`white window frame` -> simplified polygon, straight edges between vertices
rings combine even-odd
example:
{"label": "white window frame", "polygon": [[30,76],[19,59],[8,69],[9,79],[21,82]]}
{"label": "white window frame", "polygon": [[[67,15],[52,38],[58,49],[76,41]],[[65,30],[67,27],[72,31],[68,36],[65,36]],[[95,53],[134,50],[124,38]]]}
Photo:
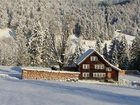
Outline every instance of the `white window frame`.
{"label": "white window frame", "polygon": [[106,67],[106,71],[112,71],[112,68],[110,67]]}
{"label": "white window frame", "polygon": [[90,60],[93,61],[98,61],[98,57],[96,56],[90,56]]}
{"label": "white window frame", "polygon": [[98,78],[105,78],[106,77],[106,73],[93,73],[93,77]]}
{"label": "white window frame", "polygon": [[81,76],[86,78],[90,76],[90,73],[88,72],[84,72],[81,74],[83,75]]}
{"label": "white window frame", "polygon": [[105,65],[103,64],[95,64],[94,67],[96,69],[104,69],[105,67]]}
{"label": "white window frame", "polygon": [[82,67],[82,69],[90,69],[90,65],[88,64],[83,64]]}

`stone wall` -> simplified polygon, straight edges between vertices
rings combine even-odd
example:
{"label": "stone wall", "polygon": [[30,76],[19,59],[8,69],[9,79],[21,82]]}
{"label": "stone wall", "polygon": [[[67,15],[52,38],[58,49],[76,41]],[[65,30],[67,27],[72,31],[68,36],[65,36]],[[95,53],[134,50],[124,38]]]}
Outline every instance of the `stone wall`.
{"label": "stone wall", "polygon": [[79,76],[79,72],[74,72],[60,71],[54,71],[50,70],[52,71],[47,70],[49,71],[45,70],[47,71],[35,70],[29,70],[23,69],[22,74],[22,79],[26,79],[39,80],[68,80],[73,79],[74,80],[78,80]]}

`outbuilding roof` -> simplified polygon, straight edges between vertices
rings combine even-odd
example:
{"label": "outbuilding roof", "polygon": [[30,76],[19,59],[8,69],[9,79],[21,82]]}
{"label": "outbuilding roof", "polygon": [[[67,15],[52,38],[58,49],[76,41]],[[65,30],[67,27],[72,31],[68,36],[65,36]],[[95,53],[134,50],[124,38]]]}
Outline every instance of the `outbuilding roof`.
{"label": "outbuilding roof", "polygon": [[101,58],[103,60],[111,67],[118,71],[120,71],[122,70],[108,62],[99,52],[95,51],[95,49],[88,49],[87,51],[80,56],[77,60],[76,64],[79,65],[88,57],[93,53],[96,52]]}

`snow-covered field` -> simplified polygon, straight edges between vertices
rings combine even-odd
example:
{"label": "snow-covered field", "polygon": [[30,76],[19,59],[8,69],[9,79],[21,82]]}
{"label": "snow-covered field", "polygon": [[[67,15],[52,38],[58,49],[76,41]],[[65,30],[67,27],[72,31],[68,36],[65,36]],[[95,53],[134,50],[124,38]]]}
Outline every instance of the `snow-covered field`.
{"label": "snow-covered field", "polygon": [[22,80],[2,79],[0,79],[0,104],[3,105],[139,105],[140,101],[140,90],[131,88],[120,87],[110,86],[97,85],[93,84],[73,83],[64,82],[46,81],[40,81]]}
{"label": "snow-covered field", "polygon": [[[140,101],[140,90],[137,88],[132,88],[116,86],[99,85],[95,84],[83,83],[75,82],[77,83],[69,82],[49,81],[26,80],[21,80],[10,78],[0,78],[0,105],[139,105]],[[9,77],[13,76],[17,77],[20,76],[21,70],[19,67],[6,67],[0,66],[0,74],[4,74],[9,75]]]}
{"label": "snow-covered field", "polygon": [[123,75],[125,76],[120,76],[121,79],[126,79],[130,81],[139,81],[140,83],[140,74],[139,76],[137,75]]}

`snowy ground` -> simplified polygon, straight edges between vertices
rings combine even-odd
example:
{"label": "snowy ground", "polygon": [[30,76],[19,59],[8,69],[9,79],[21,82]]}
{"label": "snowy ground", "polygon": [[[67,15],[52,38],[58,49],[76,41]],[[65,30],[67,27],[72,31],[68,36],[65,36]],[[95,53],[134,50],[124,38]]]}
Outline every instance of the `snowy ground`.
{"label": "snowy ground", "polygon": [[4,66],[0,66],[0,78],[5,78],[16,79],[20,79],[21,77],[21,71],[22,71],[20,67]]}
{"label": "snowy ground", "polygon": [[[139,105],[140,101],[140,90],[137,88],[132,88],[116,86],[99,85],[95,84],[84,83],[80,83],[76,82],[77,83],[69,82],[49,81],[21,80],[9,78],[0,78],[0,105]],[[19,77],[21,73],[21,69],[17,67],[6,67],[0,66],[0,74],[4,74],[11,76]]]}
{"label": "snowy ground", "polygon": [[1,83],[0,90],[0,101],[1,105],[98,105],[139,105],[140,101],[140,93],[139,95],[140,90],[131,88],[118,87],[112,86],[107,86],[91,84],[75,83],[62,82],[48,81],[42,81],[20,80],[4,79],[0,79],[0,85]]}
{"label": "snowy ground", "polygon": [[123,75],[125,76],[120,76],[120,78],[125,79],[132,81],[139,81],[140,83],[140,75]]}

